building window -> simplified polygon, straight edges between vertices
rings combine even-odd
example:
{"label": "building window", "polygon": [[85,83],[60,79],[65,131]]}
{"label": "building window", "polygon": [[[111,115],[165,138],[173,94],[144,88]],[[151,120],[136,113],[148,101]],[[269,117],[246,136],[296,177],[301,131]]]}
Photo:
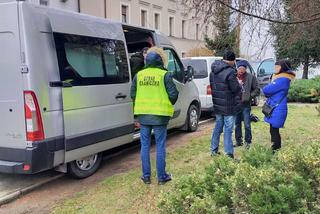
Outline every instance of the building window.
{"label": "building window", "polygon": [[169,36],[173,36],[174,22],[174,17],[169,17]]}
{"label": "building window", "polygon": [[40,5],[48,6],[49,4],[49,0],[40,0]]}
{"label": "building window", "polygon": [[121,19],[123,23],[128,23],[128,6],[126,5],[121,5]]}
{"label": "building window", "polygon": [[199,24],[196,24],[196,40],[199,40]]}
{"label": "building window", "polygon": [[147,27],[147,11],[145,10],[141,10],[141,26],[143,27]]}
{"label": "building window", "polygon": [[186,21],[184,20],[182,20],[182,38],[186,38],[185,35],[185,25]]}
{"label": "building window", "polygon": [[155,13],[154,16],[154,27],[156,30],[160,30],[160,14],[159,13]]}

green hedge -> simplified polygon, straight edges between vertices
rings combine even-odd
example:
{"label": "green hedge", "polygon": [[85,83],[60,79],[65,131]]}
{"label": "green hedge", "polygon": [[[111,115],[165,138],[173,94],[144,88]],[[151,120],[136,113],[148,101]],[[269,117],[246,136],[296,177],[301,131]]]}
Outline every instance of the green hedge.
{"label": "green hedge", "polygon": [[295,80],[291,85],[288,96],[288,102],[292,102],[315,103],[320,102],[320,76],[316,77],[317,78],[306,80]]}
{"label": "green hedge", "polygon": [[211,164],[206,167],[205,171],[199,171],[180,179],[175,183],[174,190],[169,193],[162,193],[159,200],[158,205],[161,213],[174,213],[178,214],[191,213],[197,214],[214,213],[255,213],[259,214],[294,213],[320,213],[320,142],[282,149],[279,153],[273,155],[270,149],[257,145],[253,147],[242,156],[240,164],[224,156],[214,157]]}

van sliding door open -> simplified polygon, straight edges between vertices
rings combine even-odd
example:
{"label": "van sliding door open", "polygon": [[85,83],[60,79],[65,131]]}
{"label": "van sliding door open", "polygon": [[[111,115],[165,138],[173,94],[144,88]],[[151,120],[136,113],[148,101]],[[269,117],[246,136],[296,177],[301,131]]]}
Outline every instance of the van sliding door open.
{"label": "van sliding door open", "polygon": [[97,38],[59,33],[54,33],[56,47],[63,90],[63,108],[66,143],[66,162],[72,161],[132,141],[134,128],[132,102],[130,98],[130,78],[125,45],[124,41],[112,39]]}

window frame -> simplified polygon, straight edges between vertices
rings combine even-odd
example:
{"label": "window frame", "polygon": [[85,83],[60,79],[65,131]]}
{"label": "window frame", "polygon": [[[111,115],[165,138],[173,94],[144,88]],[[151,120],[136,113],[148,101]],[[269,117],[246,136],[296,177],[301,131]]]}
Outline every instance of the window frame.
{"label": "window frame", "polygon": [[[149,13],[148,9],[144,8],[140,8],[140,26],[143,27],[147,28],[149,27],[148,20],[148,11]],[[145,25],[142,24],[143,19],[142,21],[143,11],[145,14]]]}
{"label": "window frame", "polygon": [[196,40],[199,40],[199,32],[200,28],[199,30],[199,25],[197,22],[196,27]]}
{"label": "window frame", "polygon": [[[130,74],[128,62],[128,55],[126,51],[125,42],[121,40],[118,40],[103,38],[78,35],[63,33],[54,32],[53,33],[57,58],[59,69],[59,75],[62,82],[68,81],[69,79],[65,73],[68,67],[75,78],[71,79],[75,82],[70,82],[72,86],[82,86],[105,85],[126,84],[130,83]],[[82,77],[70,63],[68,60],[65,45],[68,37],[77,37],[80,41],[84,40],[93,41],[97,43],[97,45],[101,46],[101,54],[100,58],[102,66],[104,77]],[[124,49],[114,55],[115,59],[120,58],[122,64],[117,64],[117,66],[121,66],[122,70],[118,69],[121,75],[108,75],[105,59],[106,54],[103,50],[103,46],[102,46],[104,42],[114,42],[122,45],[118,48]],[[84,45],[93,45],[90,43],[84,43]],[[74,42],[73,45],[78,43]],[[117,48],[114,49],[116,51]]]}
{"label": "window frame", "polygon": [[182,33],[182,38],[185,39],[186,37],[186,20],[182,20],[181,25],[182,23],[182,29],[181,27]]}
{"label": "window frame", "polygon": [[[161,13],[159,12],[154,12],[154,17],[153,15],[154,19],[154,29],[157,30],[161,31]],[[157,29],[156,26],[156,15],[158,15],[159,20],[158,21],[158,25],[159,25]]]}
{"label": "window frame", "polygon": [[[168,32],[169,36],[174,37],[175,33],[174,35],[174,30],[175,20],[174,16],[169,16],[169,21],[168,19],[169,23],[169,34]],[[172,21],[172,26],[171,23],[171,19]]]}
{"label": "window frame", "polygon": [[[126,24],[130,24],[131,19],[130,18],[130,4],[125,3],[121,2],[120,3],[120,22]],[[122,8],[124,5],[127,9],[127,22],[123,22],[122,15],[123,15],[122,12]]]}

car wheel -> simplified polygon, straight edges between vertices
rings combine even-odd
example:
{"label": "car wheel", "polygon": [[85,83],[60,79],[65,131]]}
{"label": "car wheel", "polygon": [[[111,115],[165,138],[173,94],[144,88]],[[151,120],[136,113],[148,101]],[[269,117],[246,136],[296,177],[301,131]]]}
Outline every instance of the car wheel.
{"label": "car wheel", "polygon": [[102,155],[100,154],[96,154],[80,159],[74,161],[69,163],[68,166],[68,174],[73,177],[79,179],[87,178],[88,177],[95,173],[98,169],[101,163],[102,159]]}
{"label": "car wheel", "polygon": [[195,105],[191,105],[189,108],[187,117],[187,121],[188,129],[186,129],[190,132],[194,132],[198,129],[199,121],[199,110]]}

